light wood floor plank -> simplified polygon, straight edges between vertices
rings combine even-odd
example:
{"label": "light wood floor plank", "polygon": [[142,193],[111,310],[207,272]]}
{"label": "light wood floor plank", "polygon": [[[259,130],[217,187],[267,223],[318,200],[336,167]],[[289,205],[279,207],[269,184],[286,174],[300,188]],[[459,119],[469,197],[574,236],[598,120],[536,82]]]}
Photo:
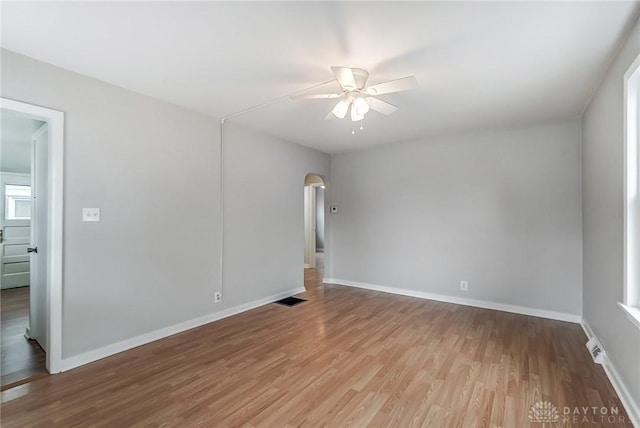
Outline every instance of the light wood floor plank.
{"label": "light wood floor plank", "polygon": [[[587,340],[579,325],[519,315],[319,283],[315,270],[304,272],[309,291],[301,295],[309,301],[290,308],[272,304],[180,334],[114,356],[62,374],[48,377],[2,393],[1,427],[130,427],[320,427],[362,426],[383,427],[502,427],[511,428],[531,426],[527,416],[532,403],[549,400],[556,406],[615,406],[626,417],[617,396],[600,366],[593,364],[583,343]],[[570,425],[594,427],[601,424],[580,423]],[[618,423],[612,426],[632,426]]]}

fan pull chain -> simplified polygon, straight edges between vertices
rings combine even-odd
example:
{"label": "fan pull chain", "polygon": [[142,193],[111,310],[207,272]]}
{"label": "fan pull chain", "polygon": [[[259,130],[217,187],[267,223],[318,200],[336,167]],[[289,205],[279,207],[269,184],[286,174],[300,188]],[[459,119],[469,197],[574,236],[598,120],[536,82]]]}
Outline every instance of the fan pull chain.
{"label": "fan pull chain", "polygon": [[363,127],[363,120],[361,120],[360,128],[361,132],[364,128]]}
{"label": "fan pull chain", "polygon": [[352,126],[352,130],[351,134],[354,135],[355,135],[355,130],[353,124],[354,122],[353,121],[351,122]]}

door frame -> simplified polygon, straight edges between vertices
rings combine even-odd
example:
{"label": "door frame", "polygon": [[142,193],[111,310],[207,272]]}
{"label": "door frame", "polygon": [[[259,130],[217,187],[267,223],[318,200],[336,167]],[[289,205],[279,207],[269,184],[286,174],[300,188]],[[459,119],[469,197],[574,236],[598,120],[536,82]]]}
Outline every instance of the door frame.
{"label": "door frame", "polygon": [[0,108],[24,114],[34,119],[47,122],[49,133],[49,144],[47,157],[48,171],[47,234],[48,239],[47,270],[46,282],[47,294],[47,332],[49,348],[46,354],[46,366],[49,373],[59,373],[61,369],[62,345],[62,307],[63,215],[63,177],[64,119],[64,112],[0,97]]}

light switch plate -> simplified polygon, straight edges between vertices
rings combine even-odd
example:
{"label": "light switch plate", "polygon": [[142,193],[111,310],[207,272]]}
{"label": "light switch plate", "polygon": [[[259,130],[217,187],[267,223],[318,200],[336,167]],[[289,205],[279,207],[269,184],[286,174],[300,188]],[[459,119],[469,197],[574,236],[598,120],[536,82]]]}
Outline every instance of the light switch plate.
{"label": "light switch plate", "polygon": [[95,222],[100,221],[100,208],[83,208],[82,213],[82,221],[84,221]]}

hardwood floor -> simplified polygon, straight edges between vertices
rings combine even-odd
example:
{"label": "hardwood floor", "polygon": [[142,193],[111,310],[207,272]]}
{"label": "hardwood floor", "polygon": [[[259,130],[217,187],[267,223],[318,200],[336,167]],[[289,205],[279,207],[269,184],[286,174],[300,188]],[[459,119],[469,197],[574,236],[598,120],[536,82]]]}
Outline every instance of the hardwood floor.
{"label": "hardwood floor", "polygon": [[324,253],[316,253],[316,269],[304,268],[304,279],[305,287],[308,291],[313,288],[321,286],[322,284],[324,265]]}
{"label": "hardwood floor", "polygon": [[[292,307],[271,304],[57,375],[48,377],[4,392],[1,413],[3,427],[47,426],[78,427],[98,426],[207,427],[246,426],[279,427],[316,426],[339,427],[343,426],[542,427],[541,423],[531,424],[528,418],[530,406],[544,400],[558,408],[560,423],[545,426],[631,426],[618,399],[601,367],[592,363],[584,345],[586,338],[578,324],[568,323],[332,285],[315,286],[319,273],[307,270],[307,291],[301,295],[309,301]],[[563,421],[564,407],[617,407],[620,412],[613,423],[587,412],[586,419]]]}
{"label": "hardwood floor", "polygon": [[0,367],[1,379],[0,383],[3,390],[10,388],[40,377],[48,375],[45,366],[45,354],[35,341],[27,340],[24,335],[28,325],[29,313],[29,287],[22,287],[18,288],[0,290],[1,320],[1,331],[2,337],[0,345],[0,352],[1,360]]}

